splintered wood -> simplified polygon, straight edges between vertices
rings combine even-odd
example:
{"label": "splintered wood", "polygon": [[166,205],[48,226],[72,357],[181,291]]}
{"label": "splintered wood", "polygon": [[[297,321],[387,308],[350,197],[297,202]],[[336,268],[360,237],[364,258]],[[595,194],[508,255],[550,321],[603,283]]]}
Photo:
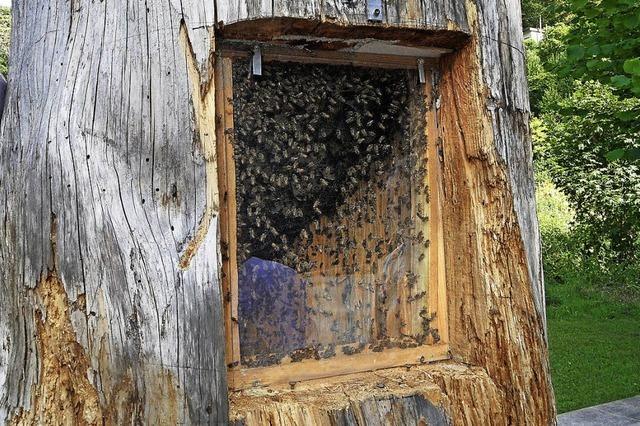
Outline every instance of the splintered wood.
{"label": "splintered wood", "polygon": [[[268,62],[263,68],[263,77],[251,76],[247,61],[233,61],[233,159],[227,166],[235,164],[237,243],[229,247],[229,255],[237,259],[239,352],[227,359],[238,360],[242,367],[261,367],[360,354],[363,362],[375,361],[376,353],[388,351],[394,366],[404,358],[396,351],[411,348],[404,363],[425,361],[416,348],[440,343],[441,336],[435,319],[437,306],[430,306],[430,278],[439,276],[430,272],[430,216],[434,210],[430,204],[427,168],[427,99],[414,71],[386,70],[346,66]],[[440,358],[447,350],[439,345]]]}
{"label": "splintered wood", "polygon": [[438,425],[461,424],[476,425],[480,424],[507,425],[509,420],[502,413],[508,402],[484,369],[452,363],[441,363],[432,365],[353,374],[337,378],[322,379],[298,384],[293,388],[264,388],[233,392],[230,396],[231,403],[230,420],[232,425],[340,425]]}

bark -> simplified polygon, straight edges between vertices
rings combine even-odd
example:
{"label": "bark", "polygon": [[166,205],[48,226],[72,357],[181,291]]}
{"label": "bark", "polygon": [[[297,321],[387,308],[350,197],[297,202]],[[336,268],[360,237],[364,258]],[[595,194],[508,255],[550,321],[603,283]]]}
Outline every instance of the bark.
{"label": "bark", "polygon": [[14,3],[11,64],[6,108],[2,123],[0,178],[0,241],[0,423],[23,424],[71,424],[178,423],[221,423],[227,419],[224,341],[218,278],[217,187],[214,154],[212,68],[209,57],[213,41],[214,6],[206,1],[93,2],[40,0]]}
{"label": "bark", "polygon": [[[512,103],[514,94],[508,91],[496,92],[506,98],[493,98],[477,67],[480,39],[443,61],[443,78],[440,86],[442,135],[442,163],[444,184],[443,209],[447,279],[451,348],[454,359],[485,368],[488,374],[508,397],[502,413],[510,424],[547,424],[555,422],[554,396],[551,384],[544,324],[543,300],[538,299],[542,285],[541,278],[539,242],[531,165],[531,153],[528,141],[528,110],[518,110],[517,104]],[[529,262],[532,256],[536,259],[534,264]],[[514,190],[514,183],[522,186]],[[526,199],[521,194],[531,194]]]}

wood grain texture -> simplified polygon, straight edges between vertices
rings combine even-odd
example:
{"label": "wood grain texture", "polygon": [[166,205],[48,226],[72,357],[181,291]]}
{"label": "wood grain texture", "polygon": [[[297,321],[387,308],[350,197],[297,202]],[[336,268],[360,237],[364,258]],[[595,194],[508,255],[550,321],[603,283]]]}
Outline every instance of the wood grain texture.
{"label": "wood grain texture", "polygon": [[199,0],[130,2],[103,2],[37,0],[13,3],[12,53],[7,104],[2,122],[0,152],[0,424],[52,424],[63,420],[72,424],[109,424],[224,423],[227,417],[226,376],[218,269],[217,190],[210,54],[212,48],[214,12],[213,3]]}
{"label": "wood grain texture", "polygon": [[[556,421],[544,332],[544,296],[528,125],[529,113],[518,0],[449,0],[385,2],[385,24],[369,25],[363,19],[363,0],[348,2],[282,0],[260,1],[149,0],[129,3],[35,0],[13,4],[12,53],[6,104],[0,134],[0,424],[55,424],[54,409],[76,423],[226,423],[228,410],[221,295],[219,290],[218,177],[216,165],[215,104],[211,55],[216,21],[228,26],[261,18],[259,37],[312,32],[321,37],[380,37],[459,49],[443,61],[442,77],[432,101],[443,133],[437,144],[442,170],[442,210],[449,318],[449,340],[454,358],[475,366],[470,374],[429,373],[434,394],[425,399],[457,424],[548,424]],[[282,424],[298,419],[339,424],[381,424],[389,418],[397,422],[411,410],[422,418],[421,403],[398,390],[372,401],[371,385],[363,395],[347,388],[350,405],[333,410],[294,398],[289,406],[277,401],[246,413]],[[406,386],[416,396],[422,386],[415,382]],[[264,18],[280,19],[270,28]]]}
{"label": "wood grain texture", "polygon": [[521,24],[520,2],[516,0],[503,0],[499,1],[476,1],[478,52],[481,58],[482,76],[486,89],[485,109],[490,113],[494,145],[501,161],[507,168],[513,204],[525,249],[535,305],[542,319],[546,334],[545,298],[541,250],[541,242],[536,211],[535,190],[532,161],[532,147],[529,128],[530,112],[525,57]]}
{"label": "wood grain texture", "polygon": [[[321,22],[332,22],[344,25],[368,25],[366,0],[314,0],[310,1],[302,0],[275,0],[271,2],[248,0],[216,0],[216,19],[219,24],[226,25],[263,18],[296,18]],[[378,27],[391,26],[396,27],[426,29],[442,29],[468,31],[465,2],[457,0],[439,0],[426,2],[417,0],[383,0],[383,22],[377,25]]]}
{"label": "wood grain texture", "polygon": [[[494,385],[505,395],[495,422],[499,424],[549,424],[555,422],[554,396],[550,380],[545,331],[544,293],[538,224],[535,209],[535,191],[528,123],[529,111],[519,5],[516,0],[453,1],[455,8],[438,1],[426,3],[424,7],[432,12],[431,21],[421,20],[422,29],[437,28],[443,23],[442,14],[462,14],[447,25],[452,29],[465,28],[471,34],[471,41],[443,59],[442,73],[431,107],[438,110],[438,121],[443,136],[436,142],[442,169],[443,225],[451,351],[455,359],[484,368]],[[339,23],[351,38],[368,33],[360,28],[376,28],[389,30],[389,26],[363,25],[361,3],[324,2],[322,8],[324,15],[313,18],[322,22],[315,31],[324,35],[337,29],[324,26],[326,22]],[[468,401],[486,397],[469,382],[465,387],[446,391]],[[411,17],[416,15],[408,2],[398,8],[397,27],[411,28]],[[274,28],[278,36],[297,31],[298,27],[276,24]],[[474,424],[463,416],[460,424]]]}
{"label": "wood grain texture", "polygon": [[[454,358],[485,368],[496,383],[508,396],[510,403],[504,406],[503,416],[512,424],[550,424],[555,422],[555,411],[544,329],[544,315],[538,229],[533,195],[534,189],[530,143],[528,133],[528,110],[524,72],[520,70],[522,58],[516,58],[514,51],[520,46],[517,35],[510,36],[515,30],[502,28],[497,39],[482,36],[482,25],[499,25],[469,5],[471,26],[477,30],[472,43],[443,60],[439,95],[441,99],[439,115],[443,133],[441,158],[444,183],[444,205],[443,209],[448,287],[451,350]],[[508,2],[498,15],[501,22],[519,19],[519,6]],[[503,52],[491,60],[492,52]],[[505,49],[513,56],[505,57]]]}
{"label": "wood grain texture", "polygon": [[232,394],[230,418],[232,425],[241,426],[272,424],[289,426],[300,425],[343,425],[347,426],[418,425],[485,424],[496,425],[506,425],[510,423],[501,415],[502,408],[507,402],[503,394],[484,370],[456,364],[441,364],[416,367],[391,369],[372,373],[364,373],[297,384],[294,388],[253,389]]}

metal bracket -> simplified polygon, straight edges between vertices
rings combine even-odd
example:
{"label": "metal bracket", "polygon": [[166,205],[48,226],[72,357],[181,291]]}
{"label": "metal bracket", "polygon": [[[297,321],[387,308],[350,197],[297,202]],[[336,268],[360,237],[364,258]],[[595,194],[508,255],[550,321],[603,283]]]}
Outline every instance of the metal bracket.
{"label": "metal bracket", "polygon": [[426,78],[424,64],[424,59],[419,59],[417,60],[418,70],[419,81],[422,85],[426,83]]}
{"label": "metal bracket", "polygon": [[367,17],[368,21],[373,22],[383,22],[383,11],[382,0],[367,0]]}
{"label": "metal bracket", "polygon": [[254,45],[254,52],[252,58],[252,74],[255,76],[261,76],[262,74],[262,57],[260,47],[256,45],[255,47]]}

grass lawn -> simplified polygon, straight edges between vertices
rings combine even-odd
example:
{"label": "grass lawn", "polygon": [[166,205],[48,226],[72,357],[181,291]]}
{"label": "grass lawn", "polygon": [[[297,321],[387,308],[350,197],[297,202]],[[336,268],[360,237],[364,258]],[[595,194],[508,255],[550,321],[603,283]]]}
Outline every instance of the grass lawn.
{"label": "grass lawn", "polygon": [[547,286],[547,301],[550,351],[552,376],[559,413],[640,394],[640,301],[624,301],[599,291],[581,288],[570,283],[560,284],[549,282]]}

